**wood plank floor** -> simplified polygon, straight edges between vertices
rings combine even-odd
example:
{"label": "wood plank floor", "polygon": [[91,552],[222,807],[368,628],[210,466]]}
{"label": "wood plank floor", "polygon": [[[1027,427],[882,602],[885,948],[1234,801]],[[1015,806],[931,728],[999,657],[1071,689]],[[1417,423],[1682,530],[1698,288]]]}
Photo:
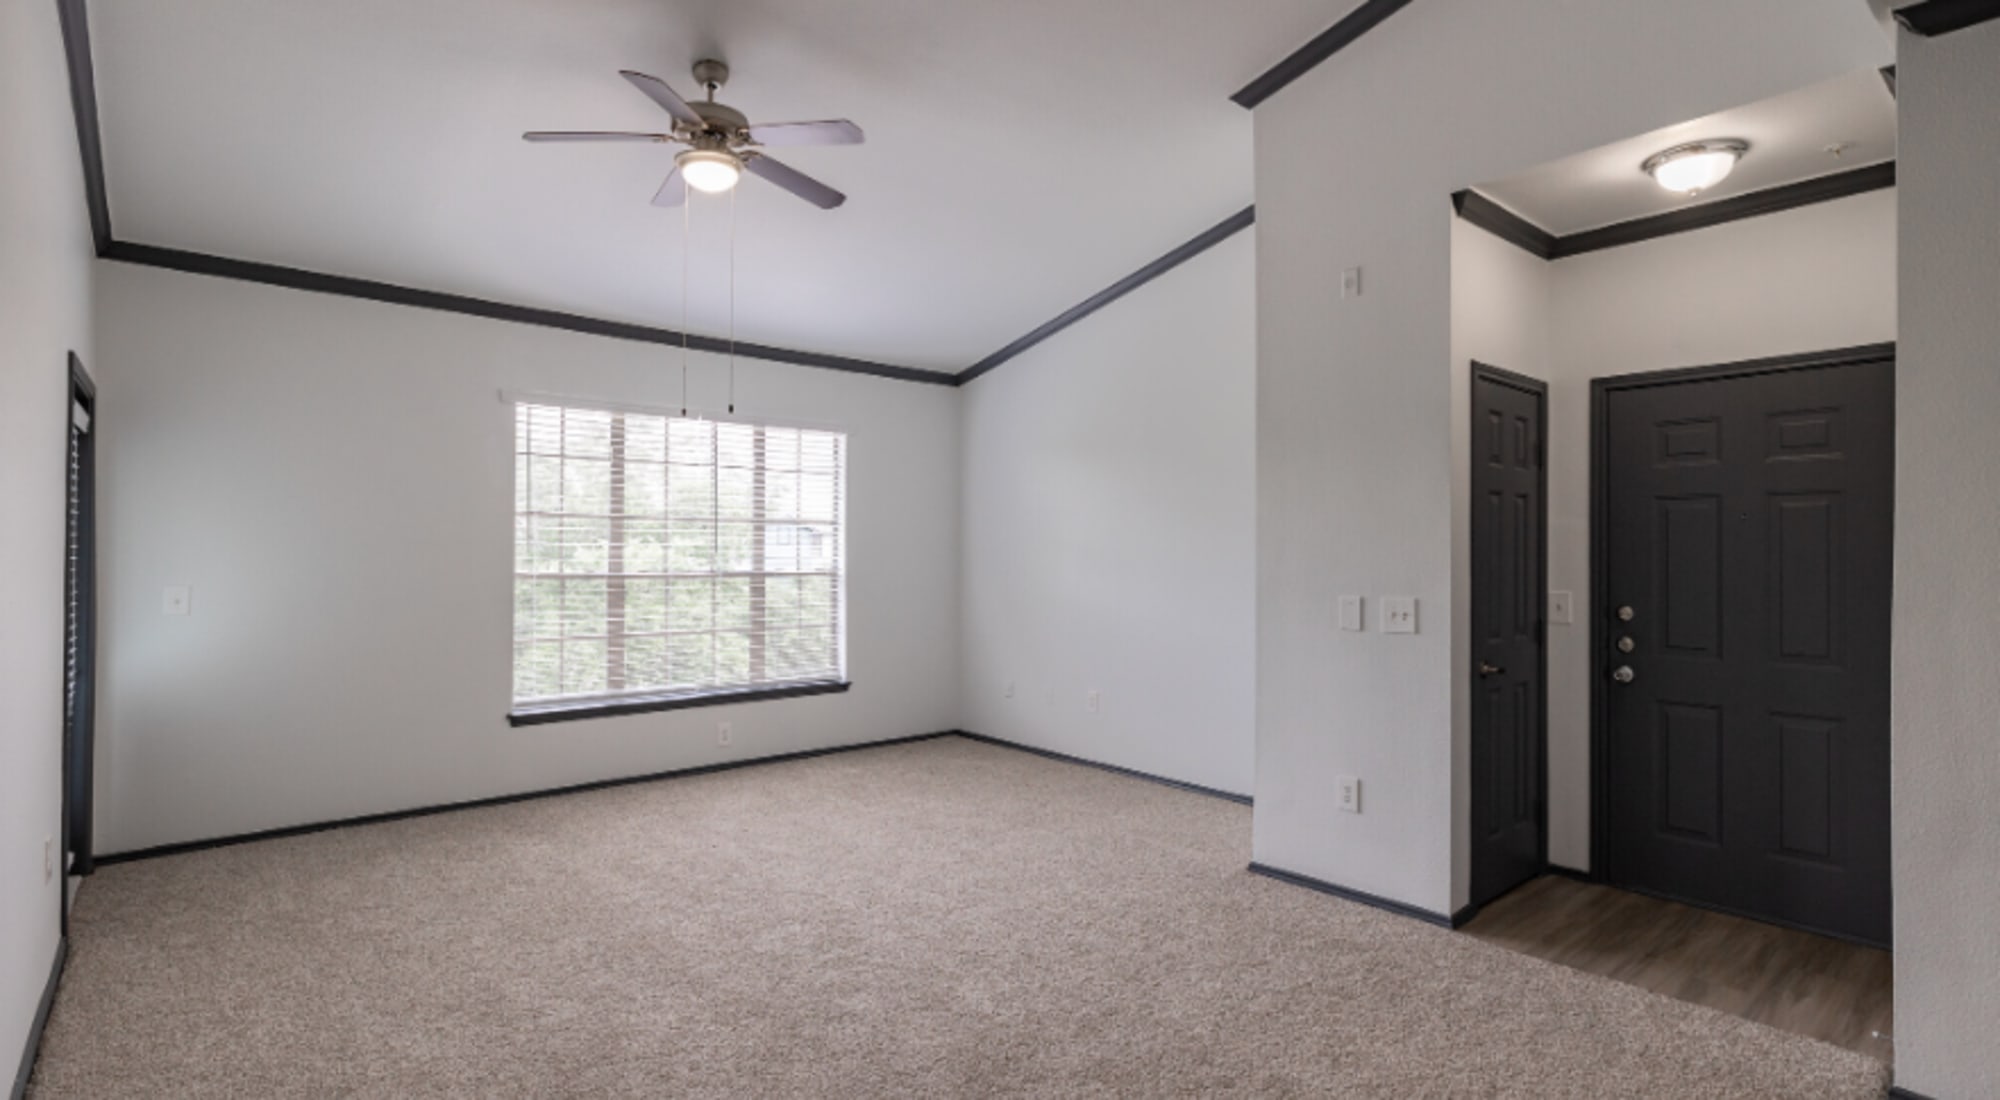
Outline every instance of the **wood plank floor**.
{"label": "wood plank floor", "polygon": [[1491,904],[1464,928],[1465,933],[1515,950],[1892,1061],[1893,1047],[1884,1037],[1892,1033],[1892,966],[1889,952],[1557,876],[1543,876]]}

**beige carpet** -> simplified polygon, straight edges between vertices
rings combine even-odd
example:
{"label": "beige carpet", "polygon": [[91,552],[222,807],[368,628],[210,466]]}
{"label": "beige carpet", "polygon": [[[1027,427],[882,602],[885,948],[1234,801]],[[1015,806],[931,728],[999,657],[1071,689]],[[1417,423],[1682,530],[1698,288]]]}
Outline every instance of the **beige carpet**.
{"label": "beige carpet", "polygon": [[75,915],[73,951],[30,1094],[42,1100],[70,1097],[1174,1096],[1875,1098],[1888,1072],[1874,1060],[1247,873],[1250,810],[1227,802],[954,738],[108,867],[84,886]]}

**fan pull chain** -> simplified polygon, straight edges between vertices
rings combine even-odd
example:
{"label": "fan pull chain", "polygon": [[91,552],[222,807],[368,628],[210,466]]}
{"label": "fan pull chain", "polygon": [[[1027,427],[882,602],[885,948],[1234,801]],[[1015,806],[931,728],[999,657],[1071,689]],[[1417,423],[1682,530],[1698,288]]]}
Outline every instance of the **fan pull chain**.
{"label": "fan pull chain", "polygon": [[692,190],[683,174],[684,197],[683,206],[683,264],[681,334],[683,338],[682,373],[682,400],[681,417],[686,418],[688,414],[688,370],[689,340],[688,309],[690,274],[691,236],[691,215],[690,211]]}
{"label": "fan pull chain", "polygon": [[737,226],[736,211],[736,189],[730,189],[730,252],[729,275],[729,386],[728,411],[732,416],[735,412],[736,372],[736,258],[737,254],[736,239]]}

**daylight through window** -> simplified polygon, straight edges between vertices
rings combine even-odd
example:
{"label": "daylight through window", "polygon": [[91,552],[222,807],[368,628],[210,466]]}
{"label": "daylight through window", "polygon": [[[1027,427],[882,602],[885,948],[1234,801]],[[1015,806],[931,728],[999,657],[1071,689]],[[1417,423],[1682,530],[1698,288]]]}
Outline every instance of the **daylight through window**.
{"label": "daylight through window", "polygon": [[720,694],[843,681],[845,435],[833,432],[728,423],[617,411],[522,403],[516,405],[516,463],[514,700],[516,711]]}

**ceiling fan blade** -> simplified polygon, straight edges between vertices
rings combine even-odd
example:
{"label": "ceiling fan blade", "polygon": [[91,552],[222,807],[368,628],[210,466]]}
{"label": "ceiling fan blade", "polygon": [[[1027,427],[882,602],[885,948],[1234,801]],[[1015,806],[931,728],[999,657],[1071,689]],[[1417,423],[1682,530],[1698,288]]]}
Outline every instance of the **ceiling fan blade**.
{"label": "ceiling fan blade", "polygon": [[663,143],[675,140],[669,135],[654,133],[583,131],[533,131],[522,134],[524,141],[536,143],[563,142],[644,142]]}
{"label": "ceiling fan blade", "polygon": [[698,129],[705,126],[704,120],[688,103],[663,81],[656,77],[634,71],[622,70],[620,74],[676,119]]}
{"label": "ceiling fan blade", "polygon": [[845,195],[767,156],[747,156],[744,169],[824,209],[835,209],[846,201]]}
{"label": "ceiling fan blade", "polygon": [[754,125],[749,128],[750,139],[759,144],[773,147],[819,145],[849,145],[862,144],[865,140],[864,132],[857,124],[844,119],[818,121],[777,123]]}
{"label": "ceiling fan blade", "polygon": [[677,165],[666,179],[652,200],[652,205],[665,208],[676,208],[686,204],[686,187]]}

